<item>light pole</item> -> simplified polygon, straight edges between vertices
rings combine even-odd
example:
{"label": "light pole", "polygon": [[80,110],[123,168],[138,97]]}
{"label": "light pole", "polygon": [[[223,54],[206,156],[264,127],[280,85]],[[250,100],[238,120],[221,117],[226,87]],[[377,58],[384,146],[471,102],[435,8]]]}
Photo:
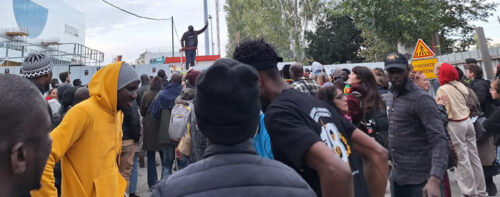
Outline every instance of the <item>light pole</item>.
{"label": "light pole", "polygon": [[210,27],[211,31],[210,29],[211,33],[210,31],[211,38],[212,54],[213,54],[215,53],[214,48],[213,32],[212,19],[211,15],[208,16],[210,17],[208,17],[210,21]]}

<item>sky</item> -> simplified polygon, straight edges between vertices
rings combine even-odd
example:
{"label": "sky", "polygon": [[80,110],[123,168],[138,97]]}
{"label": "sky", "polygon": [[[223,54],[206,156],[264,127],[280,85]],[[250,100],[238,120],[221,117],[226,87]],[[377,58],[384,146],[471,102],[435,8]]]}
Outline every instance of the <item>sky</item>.
{"label": "sky", "polygon": [[[122,55],[124,61],[135,61],[141,53],[146,51],[147,49],[152,51],[156,50],[171,51],[171,25],[170,21],[154,21],[142,19],[123,12],[99,0],[62,0],[86,15],[86,46],[104,52],[105,56],[104,64],[110,63],[115,56]],[[177,34],[174,34],[175,50],[177,51],[180,47],[180,38],[189,25],[193,25],[196,31],[204,26],[203,4],[203,0],[128,0],[124,1],[116,0],[107,0],[107,1],[127,10],[143,16],[158,18],[168,18],[173,16]],[[486,37],[492,39],[494,44],[500,44],[500,23],[497,17],[500,16],[500,6],[498,6],[493,16],[489,17],[487,22],[473,21],[472,24],[483,27],[485,32]],[[225,58],[226,51],[225,47],[228,42],[227,33],[226,14],[223,8],[226,0],[219,0],[219,18],[221,54]],[[212,15],[215,50],[217,52],[216,24],[215,19],[215,0],[207,0],[208,10],[208,14]],[[205,54],[205,34],[198,35],[198,43],[199,54]],[[207,30],[210,31],[210,24]]]}
{"label": "sky", "polygon": [[[155,21],[138,18],[114,8],[100,0],[62,0],[71,6],[83,13],[86,17],[86,38],[85,45],[91,48],[104,52],[105,56],[103,64],[109,64],[115,56],[122,55],[124,61],[135,61],[141,53],[145,52],[147,49],[152,51],[159,50],[171,52],[172,29],[170,21]],[[201,29],[204,25],[204,12],[202,0],[130,0],[124,1],[116,0],[106,0],[124,9],[140,15],[155,18],[169,18],[173,15],[175,28],[178,32],[174,36],[175,51],[178,51],[180,47],[180,38],[189,25],[193,25],[195,30]],[[226,0],[219,0],[219,19],[221,52],[223,57],[225,56],[225,47],[228,41],[227,34],[226,16],[223,7]],[[215,15],[216,15],[215,0],[207,0],[208,10],[208,14],[212,15],[215,50],[217,54],[217,35]],[[205,55],[205,35],[201,33],[198,37],[198,42],[199,54]],[[210,32],[210,23],[207,29]]]}
{"label": "sky", "polygon": [[495,11],[494,15],[489,17],[487,22],[483,22],[481,21],[472,23],[475,25],[479,27],[483,27],[483,29],[485,33],[486,38],[488,38],[492,40],[491,44],[496,44],[500,45],[500,19],[497,18],[500,17],[500,6],[497,6],[497,10]]}

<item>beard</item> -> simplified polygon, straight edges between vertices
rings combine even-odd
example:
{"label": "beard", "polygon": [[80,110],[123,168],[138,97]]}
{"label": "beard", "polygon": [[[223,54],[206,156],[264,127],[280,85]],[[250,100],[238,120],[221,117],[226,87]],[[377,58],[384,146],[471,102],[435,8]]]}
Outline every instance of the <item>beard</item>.
{"label": "beard", "polygon": [[400,81],[396,82],[391,82],[392,85],[394,89],[398,91],[402,91],[406,86],[409,80],[407,79],[409,78],[404,78],[403,80],[399,82]]}

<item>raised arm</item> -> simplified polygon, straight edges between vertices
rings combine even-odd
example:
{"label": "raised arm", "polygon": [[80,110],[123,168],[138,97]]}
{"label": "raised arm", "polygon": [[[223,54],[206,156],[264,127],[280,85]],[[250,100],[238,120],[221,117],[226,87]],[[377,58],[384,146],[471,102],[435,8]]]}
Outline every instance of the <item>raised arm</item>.
{"label": "raised arm", "polygon": [[207,21],[204,27],[200,30],[196,31],[197,35],[201,34],[202,33],[207,29],[208,25],[208,21]]}

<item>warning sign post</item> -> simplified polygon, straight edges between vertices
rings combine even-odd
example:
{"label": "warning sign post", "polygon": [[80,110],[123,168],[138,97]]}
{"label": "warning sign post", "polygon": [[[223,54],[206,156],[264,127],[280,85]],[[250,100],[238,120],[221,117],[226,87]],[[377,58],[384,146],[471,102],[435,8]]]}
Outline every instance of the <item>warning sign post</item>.
{"label": "warning sign post", "polygon": [[430,58],[432,59],[414,60],[413,59],[412,64],[414,71],[415,71],[424,73],[427,79],[431,79],[436,78],[438,77],[434,74],[434,67],[437,62],[438,62],[437,58]]}
{"label": "warning sign post", "polygon": [[413,57],[413,59],[425,58],[429,57],[433,57],[435,56],[433,51],[424,43],[422,39],[418,39],[414,52]]}

